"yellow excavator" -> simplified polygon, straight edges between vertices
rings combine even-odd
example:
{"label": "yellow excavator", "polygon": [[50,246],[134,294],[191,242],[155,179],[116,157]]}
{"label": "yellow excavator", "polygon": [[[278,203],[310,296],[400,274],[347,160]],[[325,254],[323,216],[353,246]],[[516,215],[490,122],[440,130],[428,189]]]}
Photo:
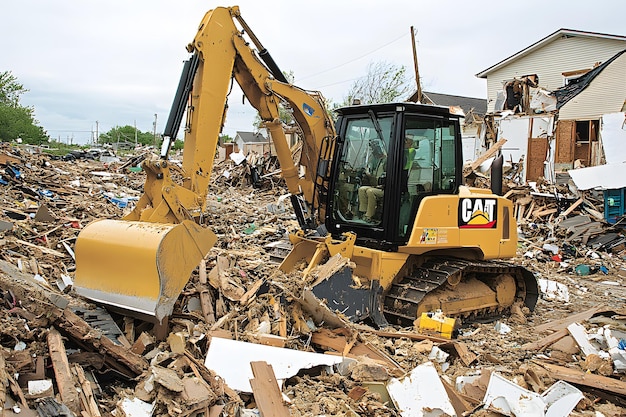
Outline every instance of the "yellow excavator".
{"label": "yellow excavator", "polygon": [[[492,173],[492,191],[463,186],[460,116],[443,107],[409,103],[355,105],[337,110],[336,124],[330,118],[320,93],[302,90],[289,82],[235,7],[210,9],[201,21],[193,42],[186,47],[192,56],[185,63],[166,128],[160,156],[142,162],[146,177],[143,194],[134,209],[121,220],[101,220],[90,223],[80,233],[75,244],[76,268],[74,287],[77,293],[95,301],[161,321],[171,314],[175,302],[194,270],[217,240],[206,223],[206,199],[218,138],[225,121],[228,96],[234,79],[262,118],[273,142],[300,229],[289,237],[294,247],[279,267],[287,272],[305,263],[307,275],[329,259],[346,258],[350,261],[311,288],[313,295],[354,321],[369,319],[379,326],[411,324],[423,312],[441,310],[449,316],[476,318],[507,312],[517,302],[534,309],[539,290],[532,272],[501,260],[516,255],[517,229],[511,202],[501,196],[501,168]],[[302,139],[302,159],[296,164],[278,112],[282,105],[291,109]],[[186,113],[182,169],[169,162],[167,156]]]}

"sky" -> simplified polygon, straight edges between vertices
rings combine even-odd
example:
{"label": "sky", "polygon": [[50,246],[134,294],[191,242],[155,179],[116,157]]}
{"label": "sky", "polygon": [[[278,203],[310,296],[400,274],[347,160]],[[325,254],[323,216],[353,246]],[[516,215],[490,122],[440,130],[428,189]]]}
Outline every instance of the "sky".
{"label": "sky", "polygon": [[[103,133],[116,126],[133,125],[142,132],[163,132],[184,62],[190,56],[184,47],[193,40],[199,23],[206,12],[216,7],[238,5],[246,22],[283,71],[293,71],[296,85],[304,89],[319,91],[332,102],[341,102],[355,80],[366,75],[369,63],[380,62],[406,67],[409,78],[415,79],[410,29],[414,26],[420,77],[424,91],[480,98],[487,97],[486,81],[474,75],[562,28],[626,36],[626,2],[622,0],[570,1],[541,0],[510,1],[396,0],[320,0],[305,2],[298,0],[241,0],[231,3],[202,0],[8,0],[2,7],[3,22],[0,26],[0,72],[10,71],[28,91],[22,97],[22,105],[34,106],[36,119],[52,138],[67,143],[88,143],[96,132]],[[252,131],[255,111],[249,104],[243,104],[242,93],[235,88],[229,98],[229,110],[223,132],[234,138],[237,131]]]}

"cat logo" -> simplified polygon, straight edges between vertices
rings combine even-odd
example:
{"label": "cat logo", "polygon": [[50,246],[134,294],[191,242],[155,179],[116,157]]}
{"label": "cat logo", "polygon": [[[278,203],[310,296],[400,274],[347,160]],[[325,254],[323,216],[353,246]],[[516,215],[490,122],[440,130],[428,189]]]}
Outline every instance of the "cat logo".
{"label": "cat logo", "polygon": [[490,198],[462,198],[459,202],[459,215],[458,220],[459,224],[459,228],[495,228],[496,226],[497,203],[496,199]]}

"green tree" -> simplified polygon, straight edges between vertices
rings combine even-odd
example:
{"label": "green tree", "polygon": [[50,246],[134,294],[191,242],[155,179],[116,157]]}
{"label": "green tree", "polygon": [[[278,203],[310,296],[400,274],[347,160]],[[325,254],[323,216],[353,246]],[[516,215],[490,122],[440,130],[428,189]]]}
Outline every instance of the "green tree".
{"label": "green tree", "polygon": [[230,143],[234,141],[234,139],[233,138],[226,134],[221,134],[223,135],[219,135],[220,144],[221,143]]}
{"label": "green tree", "polygon": [[34,108],[20,105],[20,99],[21,95],[28,91],[17,79],[10,71],[5,71],[0,73],[0,141],[10,141],[20,138],[26,143],[35,144],[40,144],[49,140],[48,136],[44,130],[34,118]]}
{"label": "green tree", "polygon": [[7,142],[21,138],[24,143],[35,144],[39,145],[49,139],[42,127],[38,126],[32,116],[32,110],[27,107],[18,106],[16,107],[0,104],[0,140]]}
{"label": "green tree", "polygon": [[178,150],[182,150],[184,147],[184,141],[182,140],[176,139],[172,146],[172,150],[176,151]]}
{"label": "green tree", "polygon": [[16,77],[9,71],[5,71],[0,74],[0,103],[13,107],[18,107],[19,105],[20,96],[28,91],[22,84],[18,82]]}
{"label": "green tree", "polygon": [[98,143],[135,143],[135,137],[138,144],[145,145],[154,145],[154,134],[151,132],[142,132],[134,127],[129,125],[117,126],[104,133],[100,134],[98,139]]}
{"label": "green tree", "polygon": [[399,99],[404,99],[407,94],[411,91],[411,86],[406,76],[406,68],[403,66],[397,66],[393,64],[385,62],[373,62],[368,65],[367,74],[354,82],[341,104],[343,106],[351,105],[356,98],[363,104],[367,104],[393,102]]}

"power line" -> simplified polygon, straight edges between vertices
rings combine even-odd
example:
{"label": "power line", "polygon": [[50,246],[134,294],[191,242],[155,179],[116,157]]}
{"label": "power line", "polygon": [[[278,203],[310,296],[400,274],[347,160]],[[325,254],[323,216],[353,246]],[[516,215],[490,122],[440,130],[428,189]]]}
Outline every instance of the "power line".
{"label": "power line", "polygon": [[319,88],[323,88],[341,84],[348,82],[354,81],[359,79],[358,76],[357,78],[353,78],[341,81],[335,82],[328,84],[317,87]]}
{"label": "power line", "polygon": [[308,76],[298,78],[298,82],[306,79],[311,78],[316,76],[336,69],[354,62],[359,60],[399,40],[407,36],[406,33],[402,35],[385,44],[382,45],[371,51],[351,60],[333,67]]}

